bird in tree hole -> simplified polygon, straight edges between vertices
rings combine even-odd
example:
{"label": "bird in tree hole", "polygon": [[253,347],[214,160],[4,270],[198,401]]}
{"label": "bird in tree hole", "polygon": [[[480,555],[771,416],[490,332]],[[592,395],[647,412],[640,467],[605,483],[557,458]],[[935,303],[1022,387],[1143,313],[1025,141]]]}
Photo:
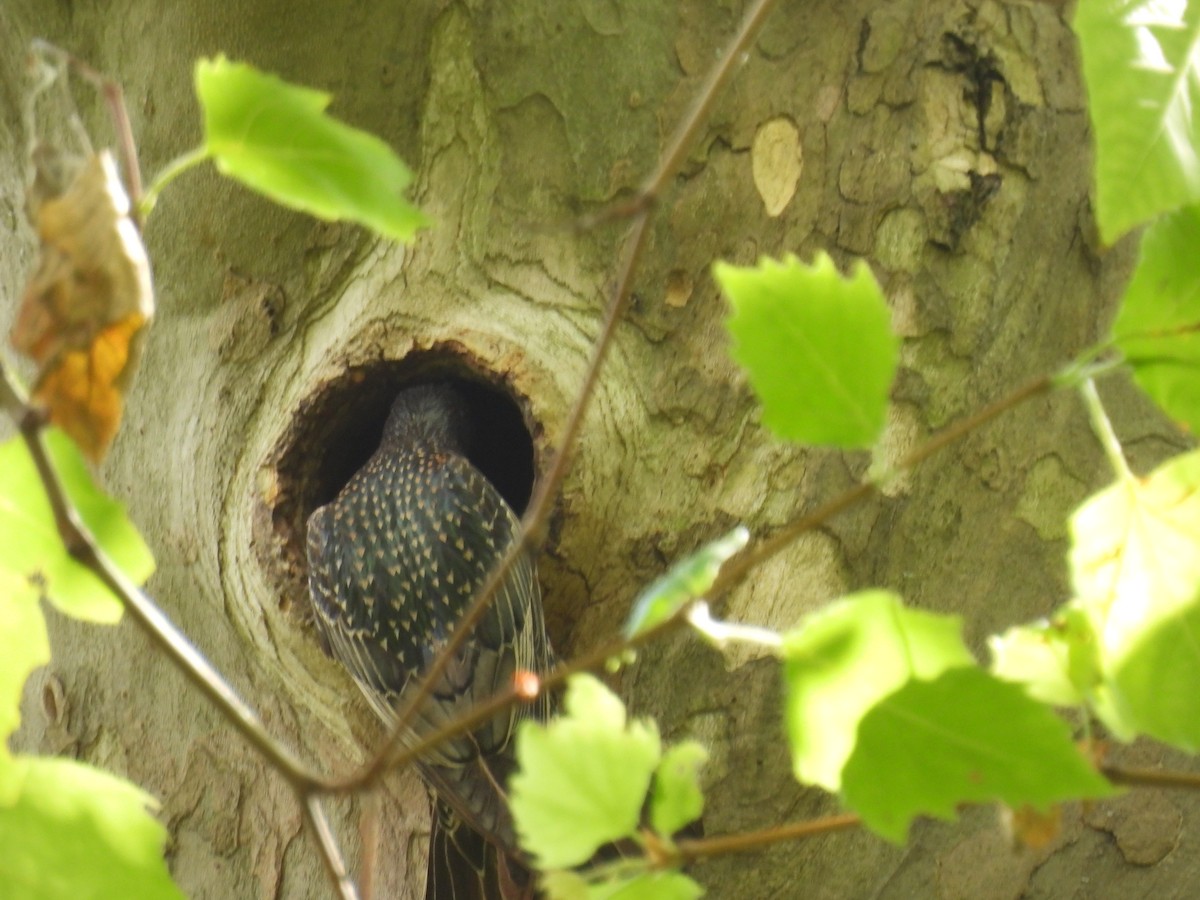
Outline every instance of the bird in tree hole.
{"label": "bird in tree hole", "polygon": [[[465,455],[472,439],[467,406],[455,388],[441,383],[405,388],[394,401],[378,449],[331,503],[314,510],[306,525],[309,585],[317,626],[326,650],[345,666],[385,725],[394,722],[396,709],[416,687],[489,574],[518,536],[520,522],[495,488]],[[507,780],[515,768],[514,735],[518,721],[529,716],[543,721],[551,712],[551,699],[543,691],[533,703],[513,706],[429,752],[416,764],[433,797],[434,817],[426,897],[440,899],[532,897],[532,879],[519,851],[506,797]],[[412,721],[406,740],[425,736],[511,685],[518,671],[546,672],[552,661],[534,560],[524,553],[514,563],[485,614],[451,662]]]}

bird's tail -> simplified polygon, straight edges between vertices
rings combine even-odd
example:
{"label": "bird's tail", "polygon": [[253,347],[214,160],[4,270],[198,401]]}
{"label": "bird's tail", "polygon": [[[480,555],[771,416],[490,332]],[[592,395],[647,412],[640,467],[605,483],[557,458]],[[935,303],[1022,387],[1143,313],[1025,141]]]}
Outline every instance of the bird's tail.
{"label": "bird's tail", "polygon": [[535,896],[533,875],[523,865],[464,823],[450,807],[433,795],[433,811],[426,900],[532,900]]}

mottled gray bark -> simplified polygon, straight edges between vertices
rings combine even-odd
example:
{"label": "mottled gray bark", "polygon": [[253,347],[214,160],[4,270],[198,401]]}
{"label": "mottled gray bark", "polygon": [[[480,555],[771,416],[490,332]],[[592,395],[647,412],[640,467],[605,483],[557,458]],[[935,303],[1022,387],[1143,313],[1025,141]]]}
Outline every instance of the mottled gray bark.
{"label": "mottled gray bark", "polygon": [[[123,82],[145,171],[152,172],[200,138],[190,79],[195,58],[220,51],[336,95],[335,114],[385,137],[416,170],[415,198],[437,223],[406,248],[286,212],[205,171],[165,193],[146,231],[160,307],[121,435],[100,476],[128,505],[159,559],[149,590],[287,743],[321,766],[344,772],[378,733],[347,679],[321,654],[305,621],[298,534],[318,446],[286,454],[295,439],[315,441],[347,371],[378,375],[378,363],[434,346],[487,372],[518,397],[535,429],[539,465],[556,445],[611,283],[624,229],[617,223],[579,235],[567,224],[637,186],[739,19],[741,3],[333,3],[266,0],[236,4],[12,0],[0,13],[0,220],[5,329],[32,257],[32,234],[21,213],[20,57],[35,33],[66,47]],[[936,428],[1059,363],[1102,333],[1130,256],[1098,247],[1089,206],[1089,135],[1074,43],[1057,3],[857,1],[840,3],[782,2],[660,206],[629,319],[621,328],[556,511],[541,569],[553,639],[565,654],[592,646],[619,625],[637,589],[677,557],[740,521],[762,535],[847,486],[865,470],[866,458],[783,447],[761,428],[750,390],[729,360],[710,261],[828,250],[841,260],[865,256],[886,288],[905,347],[888,445],[895,457]],[[1064,600],[1064,515],[1106,478],[1102,457],[1072,396],[1035,400],[938,457],[889,492],[800,541],[722,603],[721,614],[783,628],[843,591],[876,584],[893,587],[922,608],[963,613],[971,641]],[[22,744],[75,754],[130,776],[162,799],[174,875],[193,897],[324,897],[329,891],[289,793],[131,626],[87,629],[51,614],[55,661],[30,682]],[[694,873],[718,897],[962,897],[1179,895],[1197,873],[1185,846],[1194,804],[1145,794],[1069,820],[1052,851],[1013,853],[987,810],[954,825],[919,824],[907,849],[846,833],[708,865]],[[660,716],[667,737],[697,736],[713,748],[706,830],[715,834],[813,815],[836,806],[791,781],[781,736],[776,668],[767,660],[725,659],[685,637],[651,650],[619,682],[637,712]],[[376,896],[415,896],[424,877],[425,800],[414,776],[393,776],[379,806]],[[1120,385],[1106,389],[1134,462],[1142,469],[1178,445],[1157,415]],[[340,803],[335,820],[355,866],[362,803]],[[106,134],[104,111],[81,89],[88,125]],[[41,699],[48,691],[60,699],[52,721]]]}

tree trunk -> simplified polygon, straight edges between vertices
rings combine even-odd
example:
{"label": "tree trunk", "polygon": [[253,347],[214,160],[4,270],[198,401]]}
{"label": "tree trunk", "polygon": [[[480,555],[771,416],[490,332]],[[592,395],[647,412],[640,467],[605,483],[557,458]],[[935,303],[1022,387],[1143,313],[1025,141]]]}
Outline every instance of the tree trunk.
{"label": "tree trunk", "polygon": [[[556,447],[599,325],[627,228],[620,221],[580,233],[571,224],[639,186],[740,20],[742,3],[354,3],[254,0],[220,13],[214,4],[128,0],[100,5],[18,0],[0,13],[0,81],[7,126],[0,138],[5,296],[16,298],[31,264],[32,232],[21,216],[25,139],[19,118],[23,51],[32,36],[46,37],[121,80],[147,176],[201,138],[190,78],[195,58],[220,52],[333,94],[336,116],[383,136],[416,171],[413,195],[435,224],[405,248],[280,209],[205,170],[165,192],[145,231],[158,293],[158,316],[103,483],[127,505],[158,558],[149,591],[288,745],[328,771],[346,772],[380,736],[350,680],[320,652],[305,612],[303,518],[367,453],[395,385],[433,367],[484,377],[513,398],[531,431],[539,470]],[[688,551],[741,521],[762,536],[862,477],[865,457],[784,447],[760,426],[755,399],[729,357],[710,262],[826,250],[842,261],[865,256],[886,289],[904,345],[887,450],[894,459],[927,434],[1064,360],[1103,333],[1131,256],[1099,248],[1089,206],[1089,133],[1075,45],[1058,3],[781,2],[659,206],[630,314],[620,327],[539,560],[551,633],[561,656],[585,650],[618,628],[639,588]],[[782,628],[852,588],[888,585],[922,608],[962,613],[973,645],[1005,625],[1043,615],[1065,598],[1065,515],[1109,476],[1075,398],[1057,394],[1028,404],[938,456],[881,498],[861,504],[765,566],[720,605],[722,616]],[[329,897],[330,890],[290,793],[133,627],[88,628],[50,614],[55,661],[30,680],[21,739],[25,747],[72,753],[128,776],[162,799],[173,874],[193,897]],[[1197,824],[1195,803],[1140,793],[1067,817],[1062,837],[1046,852],[1012,852],[990,809],[968,813],[959,824],[918,824],[906,849],[863,833],[841,834],[705,865],[694,873],[714,897],[968,897],[1176,895],[1196,874],[1175,848]],[[687,636],[648,651],[618,683],[637,713],[659,716],[666,738],[697,737],[713,748],[704,830],[713,835],[831,812],[837,803],[792,781],[781,731],[777,666],[743,655],[726,659]],[[376,897],[423,896],[427,800],[409,772],[390,777],[370,844]],[[1120,383],[1104,389],[1136,468],[1143,470],[1181,444],[1150,407]],[[337,801],[335,825],[357,872],[366,801]],[[75,87],[92,134],[112,133],[94,92]]]}

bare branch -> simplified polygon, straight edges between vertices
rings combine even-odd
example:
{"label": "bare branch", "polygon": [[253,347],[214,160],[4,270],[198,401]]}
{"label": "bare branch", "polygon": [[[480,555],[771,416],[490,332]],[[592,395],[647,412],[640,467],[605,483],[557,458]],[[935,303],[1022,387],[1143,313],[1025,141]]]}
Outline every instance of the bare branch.
{"label": "bare branch", "polygon": [[1166,770],[1130,769],[1114,765],[1102,765],[1100,769],[1101,774],[1116,784],[1145,788],[1200,790],[1200,773],[1194,773]]}
{"label": "bare branch", "polygon": [[700,129],[707,120],[714,104],[738,65],[742,63],[766,19],[778,0],[758,0],[743,21],[738,33],[708,77],[693,106],[677,128],[657,169],[642,187],[643,207],[652,204],[662,192],[667,183],[678,171],[691,148]]}
{"label": "bare branch", "polygon": [[817,836],[859,827],[861,823],[860,817],[851,812],[812,820],[787,824],[736,834],[709,838],[680,840],[677,844],[678,858],[674,864],[683,865],[721,855],[761,849],[774,843]]}
{"label": "bare branch", "polygon": [[[650,643],[685,624],[689,607],[684,607],[667,619],[631,638],[617,637],[590,651],[569,661],[561,663],[551,671],[538,676],[540,692],[560,687],[571,675],[585,671],[598,671],[606,667],[610,660],[619,658],[628,652]],[[412,762],[454,737],[497,715],[511,705],[532,700],[527,694],[511,687],[478,704],[462,715],[403,749],[394,748],[393,755],[381,759],[380,769],[399,768]],[[368,784],[373,775],[369,766],[343,780],[330,782],[324,789],[329,792],[343,793],[358,790]]]}
{"label": "bare branch", "polygon": [[45,417],[27,402],[6,367],[0,364],[0,404],[14,421],[32,457],[55,518],[57,530],[69,555],[96,576],[120,602],[149,638],[265,760],[286,779],[294,791],[321,850],[323,861],[344,900],[358,900],[358,893],[348,875],[318,798],[313,793],[326,788],[328,780],[303,764],[268,733],[260,718],[186,637],[173,624],[153,600],[126,577],[99,548],[65,492],[44,442]]}
{"label": "bare branch", "polygon": [[[711,597],[733,588],[752,570],[788,546],[800,535],[820,526],[845,509],[876,492],[879,486],[871,482],[862,482],[788,525],[774,535],[763,540],[732,559],[724,566],[709,593]],[[905,456],[896,465],[897,472],[910,470],[945,447],[976,430],[1009,410],[1034,397],[1049,392],[1054,386],[1053,377],[1044,375],[1030,381],[1008,394],[939,432]]]}
{"label": "bare branch", "polygon": [[50,458],[43,438],[44,418],[35,407],[28,405],[6,367],[0,365],[0,400],[17,427],[31,455],[50,504],[59,534],[69,554],[99,579],[120,602],[151,640],[256,750],[270,762],[292,784],[307,788],[323,786],[324,779],[302,763],[268,734],[261,720],[220,674],[173,624],[152,599],[129,580],[98,547],[67,495]]}
{"label": "bare branch", "polygon": [[301,805],[305,819],[316,840],[324,866],[339,896],[344,900],[359,900],[359,893],[347,870],[335,837],[332,832],[319,798],[310,794],[302,797]]}

